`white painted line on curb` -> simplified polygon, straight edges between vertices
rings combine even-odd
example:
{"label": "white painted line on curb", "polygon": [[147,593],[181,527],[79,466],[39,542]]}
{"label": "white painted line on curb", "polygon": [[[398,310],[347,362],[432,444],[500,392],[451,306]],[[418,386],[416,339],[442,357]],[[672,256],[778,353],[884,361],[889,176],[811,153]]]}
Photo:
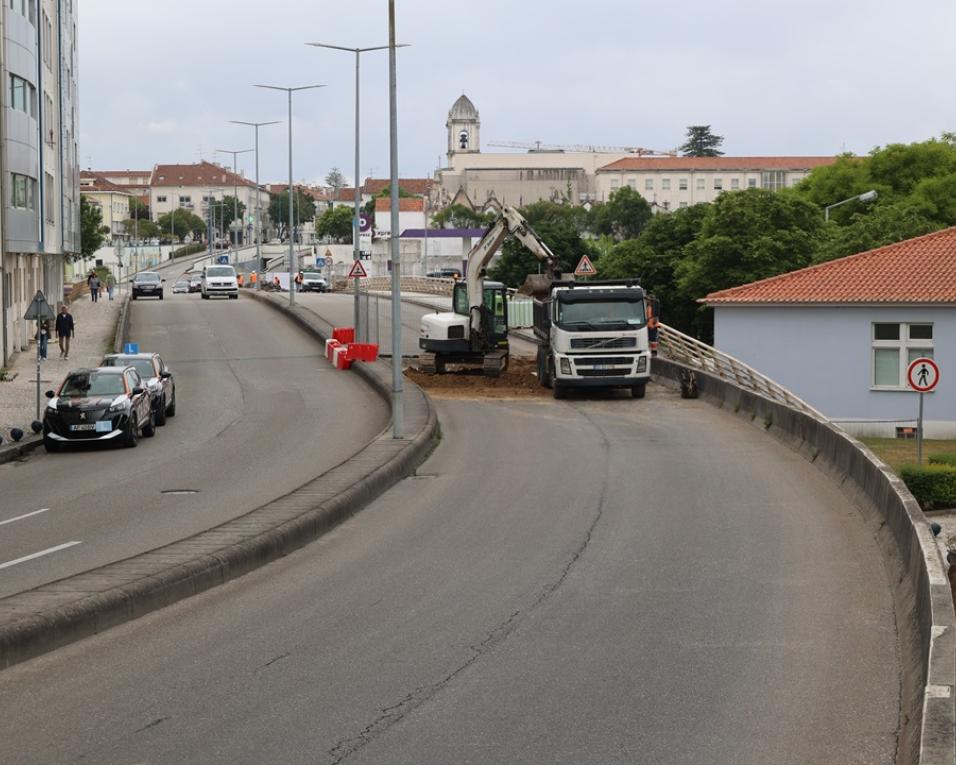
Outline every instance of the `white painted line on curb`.
{"label": "white painted line on curb", "polygon": [[0,526],[24,519],[49,511],[50,508],[45,508],[38,510],[18,516],[11,518],[6,520],[0,521]]}
{"label": "white painted line on curb", "polygon": [[4,563],[0,564],[0,570],[37,558],[83,543],[80,541],[72,541],[53,547]]}

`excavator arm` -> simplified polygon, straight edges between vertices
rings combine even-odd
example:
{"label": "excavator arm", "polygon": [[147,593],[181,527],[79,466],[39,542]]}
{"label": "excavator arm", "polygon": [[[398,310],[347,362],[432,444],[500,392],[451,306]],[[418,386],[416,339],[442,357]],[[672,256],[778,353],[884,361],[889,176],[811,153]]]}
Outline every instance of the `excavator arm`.
{"label": "excavator arm", "polygon": [[480,333],[482,329],[484,279],[488,263],[509,235],[513,235],[540,260],[544,262],[546,274],[550,280],[557,263],[557,257],[531,227],[525,218],[515,208],[505,207],[501,215],[482,237],[468,255],[466,281],[471,329],[473,333]]}

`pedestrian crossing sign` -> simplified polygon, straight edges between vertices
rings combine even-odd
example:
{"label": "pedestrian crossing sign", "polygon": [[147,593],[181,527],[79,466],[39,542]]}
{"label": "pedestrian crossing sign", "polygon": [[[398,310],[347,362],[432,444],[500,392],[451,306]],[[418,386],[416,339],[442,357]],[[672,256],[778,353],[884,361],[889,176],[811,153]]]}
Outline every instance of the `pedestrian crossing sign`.
{"label": "pedestrian crossing sign", "polygon": [[351,269],[348,274],[348,278],[367,278],[367,273],[362,264],[361,261],[355,260],[357,261],[353,261],[353,265]]}
{"label": "pedestrian crossing sign", "polygon": [[583,255],[574,271],[574,276],[593,276],[597,274],[597,270],[590,259],[587,255]]}

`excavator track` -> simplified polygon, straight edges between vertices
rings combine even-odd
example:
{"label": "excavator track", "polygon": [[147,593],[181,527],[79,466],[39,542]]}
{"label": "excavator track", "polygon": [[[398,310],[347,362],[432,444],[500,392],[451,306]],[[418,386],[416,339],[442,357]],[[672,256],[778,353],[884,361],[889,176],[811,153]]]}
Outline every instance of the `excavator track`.
{"label": "excavator track", "polygon": [[507,369],[508,361],[508,353],[496,352],[485,354],[483,361],[483,373],[485,377],[497,378]]}
{"label": "excavator track", "polygon": [[438,373],[438,368],[436,354],[432,353],[421,353],[418,357],[418,364],[421,372],[428,375],[434,375]]}

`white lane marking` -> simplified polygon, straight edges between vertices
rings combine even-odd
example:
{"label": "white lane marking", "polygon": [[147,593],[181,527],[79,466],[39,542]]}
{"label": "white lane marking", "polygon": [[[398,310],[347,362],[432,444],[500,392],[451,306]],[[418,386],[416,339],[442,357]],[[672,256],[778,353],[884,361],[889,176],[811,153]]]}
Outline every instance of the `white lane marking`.
{"label": "white lane marking", "polygon": [[0,521],[0,526],[11,523],[46,512],[50,509],[48,508],[45,508],[38,510],[15,517],[6,520]]}
{"label": "white lane marking", "polygon": [[0,563],[0,569],[6,568],[62,550],[83,543],[80,541],[72,541],[53,547],[4,563]]}

